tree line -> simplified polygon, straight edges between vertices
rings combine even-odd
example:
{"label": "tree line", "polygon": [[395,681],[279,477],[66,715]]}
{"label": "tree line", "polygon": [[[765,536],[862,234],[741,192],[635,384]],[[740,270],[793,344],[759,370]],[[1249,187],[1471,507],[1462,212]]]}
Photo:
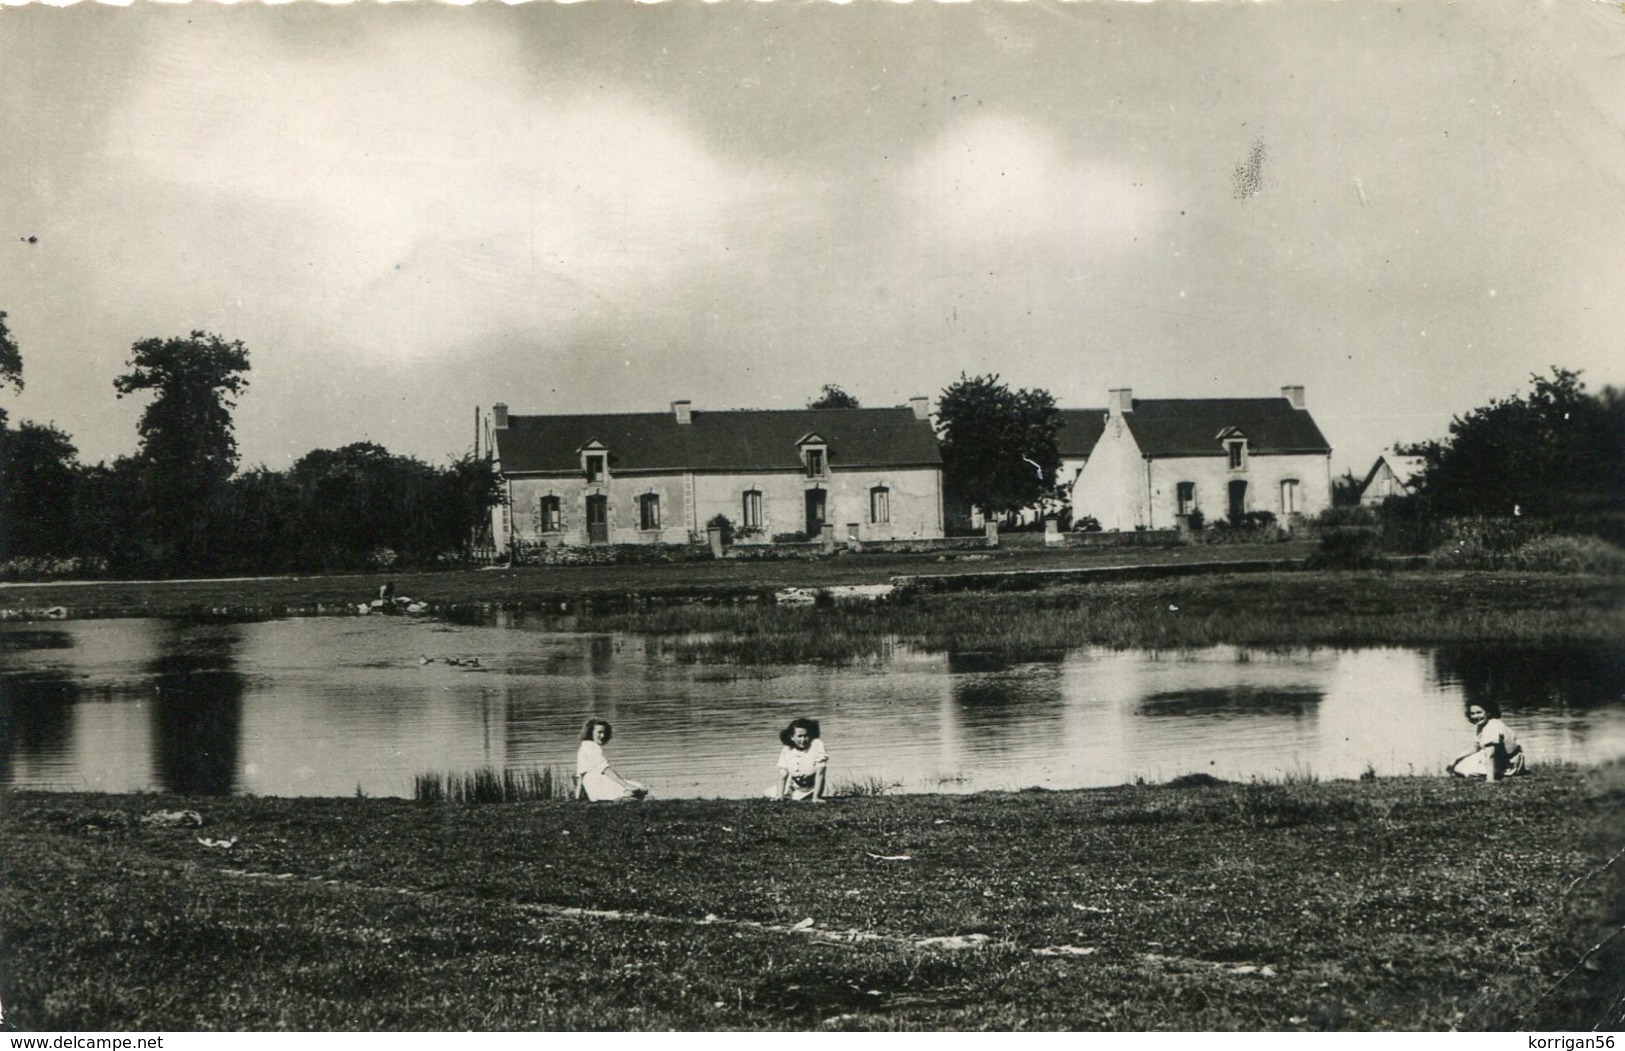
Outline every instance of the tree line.
{"label": "tree line", "polygon": [[[250,358],[243,343],[196,330],[186,337],[139,341],[113,385],[117,396],[149,398],[138,423],[138,451],[105,464],[81,465],[71,436],[53,425],[24,421],[13,428],[0,406],[0,565],[19,559],[80,559],[113,575],[344,570],[400,565],[425,566],[469,558],[503,493],[488,456],[469,451],[436,466],[368,442],[311,451],[283,472],[260,466],[241,472],[231,411],[249,386]],[[1425,461],[1411,513],[1450,515],[1612,516],[1625,509],[1625,395],[1612,388],[1591,395],[1576,373],[1553,367],[1551,377],[1533,376],[1531,392],[1492,401],[1452,420],[1448,436],[1410,448]],[[961,376],[940,393],[935,421],[950,516],[1005,515],[1067,497],[1058,487],[1060,411],[1046,389],[1011,389],[998,375]],[[0,310],[0,388],[23,389],[23,355]],[[858,408],[858,398],[828,383],[809,408]],[[1353,475],[1337,481],[1340,501],[1358,500]]]}
{"label": "tree line", "polygon": [[[436,466],[365,441],[308,453],[283,472],[260,466],[241,472],[231,410],[248,388],[249,354],[241,342],[194,330],[188,337],[144,340],[133,345],[125,372],[114,380],[116,395],[149,398],[138,423],[138,451],[106,463],[82,465],[70,435],[53,425],[24,421],[13,428],[0,408],[0,562],[73,560],[114,575],[310,571],[425,565],[468,557],[502,492],[487,458],[470,451]],[[0,311],[0,384],[22,390],[22,354]]]}

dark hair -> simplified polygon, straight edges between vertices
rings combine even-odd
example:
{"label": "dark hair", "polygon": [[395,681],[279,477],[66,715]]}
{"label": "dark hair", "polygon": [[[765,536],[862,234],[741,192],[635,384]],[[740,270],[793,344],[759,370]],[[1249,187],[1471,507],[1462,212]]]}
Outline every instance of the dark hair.
{"label": "dark hair", "polygon": [[595,726],[602,725],[605,731],[605,744],[612,740],[613,732],[610,723],[606,720],[595,717],[586,720],[583,728],[581,740],[590,742],[593,738],[593,731]]}
{"label": "dark hair", "polygon": [[1478,707],[1483,708],[1489,718],[1499,719],[1502,714],[1500,707],[1496,702],[1488,700],[1481,701],[1469,701],[1464,707],[1464,711],[1472,707]]}
{"label": "dark hair", "polygon": [[792,746],[791,739],[797,727],[806,729],[811,740],[816,740],[821,736],[819,724],[817,720],[809,718],[796,718],[779,735],[781,742],[788,747]]}

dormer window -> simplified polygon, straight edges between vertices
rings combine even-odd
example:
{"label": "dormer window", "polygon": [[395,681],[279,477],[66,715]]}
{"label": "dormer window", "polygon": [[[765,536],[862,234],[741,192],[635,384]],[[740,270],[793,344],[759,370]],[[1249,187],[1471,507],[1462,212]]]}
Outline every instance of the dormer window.
{"label": "dormer window", "polygon": [[1246,469],[1247,446],[1248,442],[1245,434],[1235,427],[1227,427],[1217,436],[1223,444],[1225,450],[1229,471],[1241,471]]}
{"label": "dormer window", "polygon": [[806,478],[822,478],[827,475],[828,463],[827,441],[815,433],[808,433],[797,443],[805,469]]}
{"label": "dormer window", "polygon": [[594,439],[581,449],[581,463],[584,476],[588,484],[604,484],[608,479],[608,449]]}

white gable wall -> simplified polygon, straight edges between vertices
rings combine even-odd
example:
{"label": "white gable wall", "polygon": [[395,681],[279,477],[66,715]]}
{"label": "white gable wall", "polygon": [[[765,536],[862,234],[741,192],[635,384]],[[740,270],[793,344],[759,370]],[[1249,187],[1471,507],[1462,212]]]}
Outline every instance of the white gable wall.
{"label": "white gable wall", "polygon": [[1091,455],[1084,464],[1073,491],[1074,520],[1088,516],[1095,517],[1106,531],[1130,531],[1146,525],[1148,516],[1146,462],[1137,443],[1121,415],[1113,413]]}

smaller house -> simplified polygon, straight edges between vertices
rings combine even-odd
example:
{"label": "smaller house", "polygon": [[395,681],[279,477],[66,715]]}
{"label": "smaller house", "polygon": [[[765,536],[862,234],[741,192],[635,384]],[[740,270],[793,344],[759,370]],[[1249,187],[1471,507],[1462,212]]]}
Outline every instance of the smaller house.
{"label": "smaller house", "polygon": [[1362,506],[1380,506],[1388,497],[1408,495],[1415,491],[1415,485],[1425,462],[1422,457],[1401,455],[1390,448],[1379,455],[1363,481],[1359,491],[1359,501]]}
{"label": "smaller house", "polygon": [[1111,390],[1106,410],[1071,410],[1096,417],[1075,436],[1089,445],[1072,485],[1074,516],[1095,518],[1106,530],[1155,530],[1187,526],[1198,512],[1209,521],[1266,511],[1287,524],[1330,507],[1330,446],[1308,412],[1302,386],[1285,386],[1277,398],[1135,399],[1129,389]]}

